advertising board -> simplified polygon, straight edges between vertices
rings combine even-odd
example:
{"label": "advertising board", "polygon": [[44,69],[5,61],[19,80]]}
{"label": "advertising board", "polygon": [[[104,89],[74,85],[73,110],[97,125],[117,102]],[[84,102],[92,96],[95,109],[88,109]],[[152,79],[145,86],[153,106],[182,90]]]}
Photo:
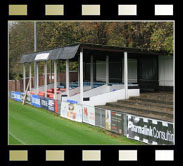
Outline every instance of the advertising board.
{"label": "advertising board", "polygon": [[33,106],[38,107],[40,108],[41,106],[40,100],[40,96],[38,95],[32,95],[32,101],[31,101]]}
{"label": "advertising board", "polygon": [[123,134],[123,114],[121,112],[111,111],[111,131],[112,131],[119,134]]}
{"label": "advertising board", "polygon": [[93,106],[83,106],[83,122],[93,125],[95,125],[95,107]]}
{"label": "advertising board", "polygon": [[105,110],[100,108],[95,107],[95,125],[101,127],[101,128],[105,128]]}
{"label": "advertising board", "polygon": [[31,94],[27,94],[26,97],[25,103],[30,104],[31,104],[31,100],[32,96]]}
{"label": "advertising board", "polygon": [[163,121],[159,120],[152,119],[141,117],[136,116],[132,115],[128,115],[128,130],[127,137],[130,138],[144,142],[150,144],[157,145],[170,144],[174,144],[174,128],[173,123]]}
{"label": "advertising board", "polygon": [[46,109],[48,109],[48,99],[44,97],[41,97],[41,108]]}
{"label": "advertising board", "polygon": [[16,92],[12,91],[11,90],[10,97],[12,99],[14,99],[14,93]]}
{"label": "advertising board", "polygon": [[67,102],[63,101],[61,103],[61,116],[69,119],[74,121],[81,122],[82,122],[82,106],[77,104]]}
{"label": "advertising board", "polygon": [[48,99],[48,110],[54,112],[55,110],[55,104],[54,99]]}
{"label": "advertising board", "polygon": [[19,101],[17,102],[22,102],[21,92],[14,92],[14,100]]}
{"label": "advertising board", "polygon": [[111,110],[105,110],[105,129],[107,130],[111,130]]}

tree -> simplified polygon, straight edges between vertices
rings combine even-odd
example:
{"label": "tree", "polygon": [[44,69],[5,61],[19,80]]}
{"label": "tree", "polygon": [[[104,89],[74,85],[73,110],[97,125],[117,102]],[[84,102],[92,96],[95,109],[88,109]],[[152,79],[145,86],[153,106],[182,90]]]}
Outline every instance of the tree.
{"label": "tree", "polygon": [[[41,51],[55,48],[78,42],[85,43],[108,45],[124,47],[144,48],[157,51],[164,50],[171,54],[173,53],[173,22],[37,22],[37,50]],[[34,51],[33,28],[33,22],[13,22],[9,27],[9,75],[10,79],[17,79],[21,77],[22,71],[22,66],[18,63],[20,59],[23,54],[29,53]],[[77,67],[77,63],[72,62],[70,66],[71,70],[75,70]],[[62,70],[66,69],[65,68],[65,62],[62,62]]]}

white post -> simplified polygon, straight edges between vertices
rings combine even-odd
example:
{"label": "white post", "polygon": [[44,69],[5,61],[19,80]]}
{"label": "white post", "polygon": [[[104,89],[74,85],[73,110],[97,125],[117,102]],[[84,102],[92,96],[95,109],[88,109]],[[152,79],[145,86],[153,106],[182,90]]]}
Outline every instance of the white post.
{"label": "white post", "polygon": [[80,104],[83,104],[83,48],[81,48],[80,53]]}
{"label": "white post", "polygon": [[36,73],[37,79],[37,83],[36,87],[37,91],[36,89],[38,95],[39,89],[39,66],[37,62],[36,67],[37,75]]}
{"label": "white post", "polygon": [[[38,51],[37,50],[37,34],[36,31],[37,33],[36,21],[34,21],[34,52]],[[35,88],[37,92],[37,63],[38,62],[34,61],[34,90]]]}
{"label": "white post", "polygon": [[80,86],[80,57],[78,57],[78,86]]}
{"label": "white post", "polygon": [[69,60],[67,58],[66,63],[66,91],[68,98],[69,96]]}
{"label": "white post", "polygon": [[25,92],[25,88],[26,84],[25,86],[26,82],[25,84],[26,79],[25,81],[26,77],[25,71],[26,73],[25,68],[25,62],[23,65],[23,92]]}
{"label": "white post", "polygon": [[92,89],[93,87],[93,56],[91,56],[90,59],[90,85]]}
{"label": "white post", "polygon": [[128,63],[127,52],[124,52],[124,83],[125,95],[125,99],[128,99]]}
{"label": "white post", "polygon": [[29,83],[30,87],[30,92],[32,87],[31,72],[31,62],[29,65],[29,73],[30,85]]}
{"label": "white post", "polygon": [[44,87],[45,97],[47,97],[47,62],[45,60],[44,67]]}
{"label": "white post", "polygon": [[54,64],[54,99],[57,99],[57,63],[55,59]]}
{"label": "white post", "polygon": [[110,83],[109,82],[109,56],[106,56],[106,84]]}

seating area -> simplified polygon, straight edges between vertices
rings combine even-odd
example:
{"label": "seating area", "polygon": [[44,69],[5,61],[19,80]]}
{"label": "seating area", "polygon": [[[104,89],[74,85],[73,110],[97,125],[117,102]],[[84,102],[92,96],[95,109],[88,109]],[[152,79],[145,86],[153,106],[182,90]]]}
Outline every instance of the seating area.
{"label": "seating area", "polygon": [[[47,89],[47,97],[50,98],[54,98],[54,88],[50,88],[52,89]],[[63,85],[62,88],[57,88],[57,94],[61,94],[61,93],[66,91],[65,87],[64,89],[63,87]],[[41,96],[39,97],[44,97],[45,96],[45,92],[43,91],[39,91],[37,95]],[[31,91],[30,94],[32,95],[36,95],[34,94],[36,93]]]}

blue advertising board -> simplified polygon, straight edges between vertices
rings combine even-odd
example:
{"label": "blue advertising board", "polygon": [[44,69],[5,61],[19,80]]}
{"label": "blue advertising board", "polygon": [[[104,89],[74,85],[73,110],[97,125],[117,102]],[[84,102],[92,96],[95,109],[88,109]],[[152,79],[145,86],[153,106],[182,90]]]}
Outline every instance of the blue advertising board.
{"label": "blue advertising board", "polygon": [[20,102],[22,102],[21,92],[14,92],[14,100]]}
{"label": "blue advertising board", "polygon": [[13,99],[14,99],[14,95],[15,91],[11,91],[10,98]]}
{"label": "blue advertising board", "polygon": [[32,105],[36,107],[40,107],[39,108],[41,107],[40,96],[38,95],[32,95]]}
{"label": "blue advertising board", "polygon": [[55,103],[54,99],[48,99],[48,110],[54,112],[55,110]]}
{"label": "blue advertising board", "polygon": [[41,98],[41,108],[46,109],[48,109],[48,98],[42,97]]}

